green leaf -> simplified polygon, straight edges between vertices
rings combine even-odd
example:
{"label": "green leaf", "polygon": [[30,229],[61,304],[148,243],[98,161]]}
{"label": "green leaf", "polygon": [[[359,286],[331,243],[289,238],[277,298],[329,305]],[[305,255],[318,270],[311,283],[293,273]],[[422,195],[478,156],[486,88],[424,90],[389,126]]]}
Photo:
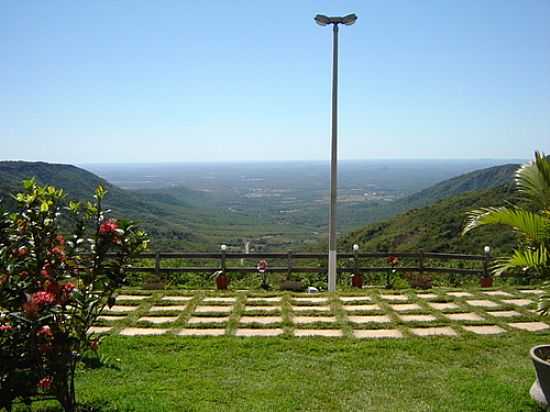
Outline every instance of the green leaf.
{"label": "green leaf", "polygon": [[48,212],[49,208],[49,206],[48,202],[44,201],[43,203],[42,201],[40,208],[40,212],[44,213]]}

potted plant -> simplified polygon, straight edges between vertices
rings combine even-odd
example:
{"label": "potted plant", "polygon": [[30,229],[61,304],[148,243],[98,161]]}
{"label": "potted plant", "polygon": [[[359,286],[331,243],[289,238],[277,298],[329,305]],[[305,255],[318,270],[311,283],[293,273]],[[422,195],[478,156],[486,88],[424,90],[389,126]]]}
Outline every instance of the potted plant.
{"label": "potted plant", "polygon": [[363,288],[364,284],[364,276],[362,273],[358,272],[353,274],[352,273],[351,279],[352,287],[357,288]]}
{"label": "potted plant", "polygon": [[[463,234],[482,225],[499,224],[508,226],[519,235],[520,242],[513,252],[511,256],[498,259],[492,268],[493,274],[497,276],[505,272],[537,275],[539,279],[548,280],[550,276],[550,159],[540,152],[535,152],[535,160],[524,165],[516,172],[515,181],[515,190],[519,198],[519,203],[515,205],[479,209],[469,212],[467,222]],[[532,348],[531,357],[535,366],[537,379],[531,390],[531,396],[546,407],[550,398],[550,382],[549,363],[550,345],[542,345]],[[546,316],[550,310],[550,294],[544,294],[539,301],[539,312]]]}
{"label": "potted plant", "polygon": [[428,289],[432,288],[432,282],[433,280],[431,275],[422,273],[408,273],[404,275],[412,288],[421,289]]}
{"label": "potted plant", "polygon": [[489,288],[493,286],[493,277],[490,275],[482,275],[480,278],[480,287],[483,288]]}
{"label": "potted plant", "polygon": [[227,290],[230,282],[229,278],[223,270],[220,270],[215,272],[212,276],[215,280],[216,286],[218,290]]}

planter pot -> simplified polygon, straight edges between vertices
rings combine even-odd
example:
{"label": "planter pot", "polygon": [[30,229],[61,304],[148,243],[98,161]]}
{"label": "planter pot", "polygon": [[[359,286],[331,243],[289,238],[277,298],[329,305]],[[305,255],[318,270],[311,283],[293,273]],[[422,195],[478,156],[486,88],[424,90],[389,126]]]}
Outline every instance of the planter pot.
{"label": "planter pot", "polygon": [[493,277],[489,276],[484,276],[480,278],[480,286],[483,288],[488,288],[493,286]]}
{"label": "planter pot", "polygon": [[417,289],[428,289],[432,288],[432,278],[430,277],[425,276],[418,278],[414,278],[410,280],[409,281],[411,287]]}
{"label": "planter pot", "polygon": [[221,274],[216,277],[216,285],[218,290],[225,290],[227,289],[230,282],[229,278],[228,276],[224,274]]}
{"label": "planter pot", "polygon": [[536,373],[536,379],[530,390],[530,397],[543,408],[547,408],[549,406],[550,394],[550,363],[544,359],[550,359],[550,345],[540,345],[532,348],[530,352],[530,356],[534,365]]}
{"label": "planter pot", "polygon": [[362,274],[353,274],[351,278],[352,287],[357,288],[363,288],[364,282],[364,278]]}

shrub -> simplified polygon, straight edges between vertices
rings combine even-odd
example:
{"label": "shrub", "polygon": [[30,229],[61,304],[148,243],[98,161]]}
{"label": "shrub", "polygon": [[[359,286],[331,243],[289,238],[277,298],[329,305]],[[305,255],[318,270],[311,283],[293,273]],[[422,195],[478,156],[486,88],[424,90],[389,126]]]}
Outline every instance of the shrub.
{"label": "shrub", "polygon": [[[63,190],[48,186],[40,186],[33,179],[24,181],[24,191],[16,195],[17,210],[10,213],[0,210],[0,308],[2,312],[0,319],[0,407],[10,408],[13,401],[19,399],[29,404],[35,396],[54,396],[66,411],[75,411],[74,371],[77,363],[87,351],[98,351],[99,340],[87,332],[105,306],[114,304],[117,289],[126,282],[125,268],[129,265],[129,260],[147,247],[147,236],[130,221],[110,219],[101,204],[107,192],[101,186],[96,189],[94,201],[83,204],[71,201],[64,207],[65,195]],[[60,231],[60,225],[75,228],[70,236],[64,236]]]}

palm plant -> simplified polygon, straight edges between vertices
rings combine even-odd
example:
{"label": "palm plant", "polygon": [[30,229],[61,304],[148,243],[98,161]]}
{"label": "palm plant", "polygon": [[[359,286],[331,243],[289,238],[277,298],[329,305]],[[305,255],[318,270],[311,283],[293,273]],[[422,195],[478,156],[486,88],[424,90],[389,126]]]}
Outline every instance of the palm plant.
{"label": "palm plant", "polygon": [[[501,207],[493,207],[477,209],[468,213],[466,224],[463,230],[463,234],[483,225],[501,224],[511,227],[519,236],[519,242],[511,256],[498,259],[492,267],[494,275],[500,275],[505,272],[518,272],[529,273],[548,281],[550,276],[550,159],[542,153],[537,151],[534,160],[522,166],[516,173],[514,183],[516,192],[518,196],[518,202]],[[544,313],[550,307],[550,295],[542,300],[541,309]]]}

